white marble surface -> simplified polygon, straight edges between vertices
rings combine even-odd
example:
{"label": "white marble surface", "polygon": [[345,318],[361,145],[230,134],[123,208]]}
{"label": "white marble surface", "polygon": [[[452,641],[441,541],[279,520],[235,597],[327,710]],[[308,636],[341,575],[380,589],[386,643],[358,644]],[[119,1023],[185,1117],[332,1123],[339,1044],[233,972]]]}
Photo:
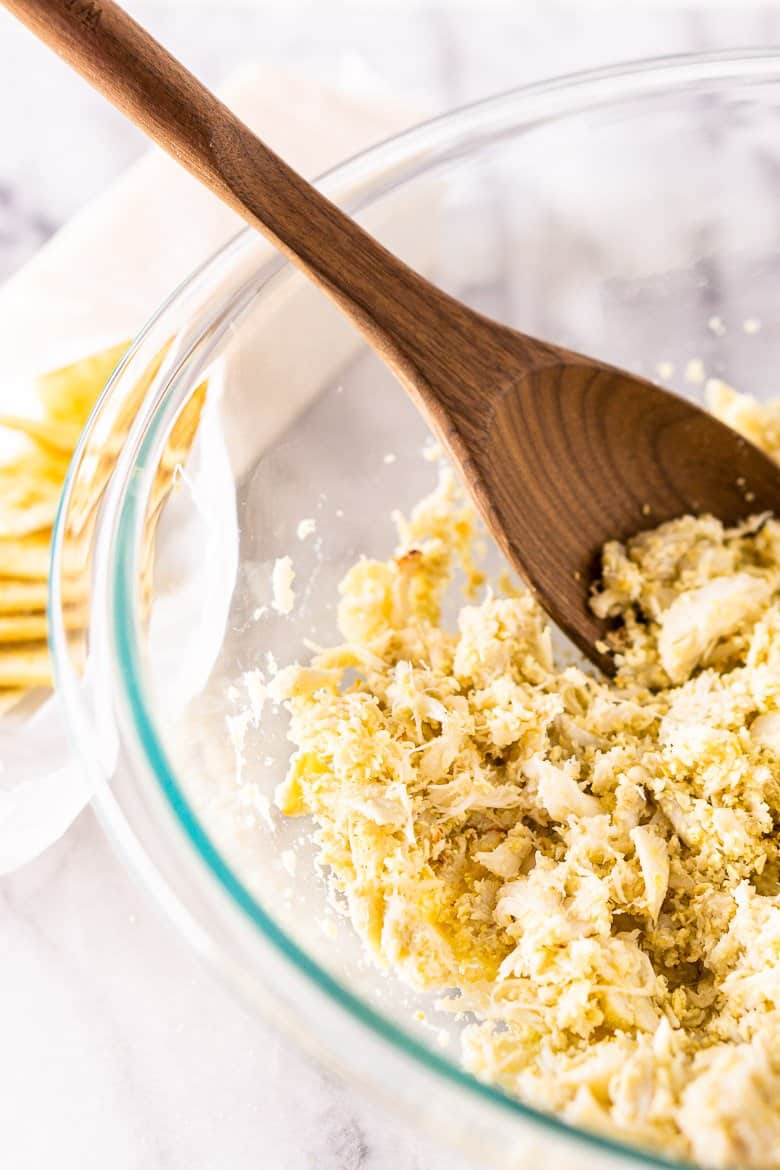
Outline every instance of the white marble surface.
{"label": "white marble surface", "polygon": [[[87,811],[62,843],[0,885],[0,1136],[4,1164],[17,1170],[103,1170],[249,1170],[436,1170],[459,1165],[444,1148],[435,1148],[350,1087],[328,1078],[274,1031],[249,1017],[198,963],[132,883]],[[245,7],[211,3],[186,8],[145,3],[127,5],[211,83],[248,58],[282,64],[342,83],[367,74],[436,111],[514,84],[573,69],[663,52],[780,42],[780,7],[689,8],[633,3],[565,6],[554,3],[437,7],[331,3],[302,6],[282,1]],[[13,272],[40,242],[143,149],[141,138],[5,15],[0,13],[0,276]]]}

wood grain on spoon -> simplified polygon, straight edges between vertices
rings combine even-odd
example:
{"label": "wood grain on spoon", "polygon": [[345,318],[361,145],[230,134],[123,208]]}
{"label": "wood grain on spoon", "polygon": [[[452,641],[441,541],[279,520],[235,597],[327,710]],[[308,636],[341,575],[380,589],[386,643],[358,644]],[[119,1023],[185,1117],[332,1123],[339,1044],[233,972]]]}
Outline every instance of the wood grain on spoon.
{"label": "wood grain on spoon", "polygon": [[281,160],[119,7],[107,0],[3,0],[8,8],[215,194],[261,231],[339,305],[403,382],[459,466],[495,539],[552,617],[590,658],[609,671],[613,663],[598,645],[605,631],[588,607],[589,586],[602,544],[686,513],[710,512],[730,523],[762,510],[780,510],[780,468],[744,439],[697,407],[625,372],[515,332],[472,311],[420,277],[381,246]]}

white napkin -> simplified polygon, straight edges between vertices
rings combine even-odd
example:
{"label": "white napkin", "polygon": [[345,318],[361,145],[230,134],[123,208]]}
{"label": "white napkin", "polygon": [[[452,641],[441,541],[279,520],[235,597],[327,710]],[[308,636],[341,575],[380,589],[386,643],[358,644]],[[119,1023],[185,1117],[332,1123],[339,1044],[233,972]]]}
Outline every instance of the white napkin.
{"label": "white napkin", "polygon": [[[166,157],[155,151],[146,156],[94,203],[82,211],[0,290],[0,352],[3,356],[0,410],[35,416],[39,410],[30,379],[132,336],[161,301],[199,264],[241,228],[241,221]],[[345,93],[302,78],[252,67],[239,71],[221,91],[225,100],[259,135],[304,174],[313,176],[360,149],[391,134],[414,119],[409,109],[371,93]],[[60,705],[55,694],[22,728],[0,729],[0,874],[24,864],[62,835],[90,797],[78,763],[70,755]],[[269,414],[269,442],[291,416],[289,394],[275,419]],[[218,584],[223,604],[229,602],[230,565]]]}

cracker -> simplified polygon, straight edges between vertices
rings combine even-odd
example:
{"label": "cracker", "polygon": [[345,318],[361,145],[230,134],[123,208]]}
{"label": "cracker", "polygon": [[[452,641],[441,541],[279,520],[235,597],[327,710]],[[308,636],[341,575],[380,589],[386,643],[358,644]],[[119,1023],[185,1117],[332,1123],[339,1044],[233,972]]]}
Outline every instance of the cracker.
{"label": "cracker", "polygon": [[[44,581],[25,581],[0,579],[0,614],[27,614],[39,612],[45,612],[48,599],[48,583]],[[63,584],[63,600],[65,605],[85,604],[87,598],[86,581],[64,579]]]}
{"label": "cracker", "polygon": [[40,686],[51,686],[53,682],[52,667],[47,645],[44,641],[23,647],[0,648],[0,689],[4,690]]}
{"label": "cracker", "polygon": [[11,709],[15,707],[24,696],[27,691],[23,688],[9,688],[4,690],[0,690],[0,716],[7,714]]}
{"label": "cracker", "polygon": [[0,578],[35,580],[47,580],[50,562],[50,531],[44,533],[18,537],[0,538]]}
{"label": "cracker", "polygon": [[[45,612],[24,614],[20,613],[0,615],[0,647],[15,644],[46,640],[48,636],[48,618]],[[84,629],[87,619],[86,607],[65,608],[64,616],[66,630]]]}
{"label": "cracker", "polygon": [[70,456],[77,445],[82,429],[81,423],[77,422],[36,420],[5,415],[0,415],[0,427],[23,434],[45,448]]}
{"label": "cracker", "polygon": [[128,342],[123,342],[42,376],[36,380],[36,389],[49,420],[83,425],[105,384],[127,348]]}

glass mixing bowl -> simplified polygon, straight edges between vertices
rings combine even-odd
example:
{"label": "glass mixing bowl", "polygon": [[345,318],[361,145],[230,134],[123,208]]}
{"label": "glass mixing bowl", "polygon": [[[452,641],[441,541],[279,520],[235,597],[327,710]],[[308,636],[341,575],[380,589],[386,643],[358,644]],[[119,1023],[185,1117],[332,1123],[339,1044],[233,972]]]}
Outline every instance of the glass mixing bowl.
{"label": "glass mixing bowl", "polygon": [[[173,921],[250,1003],[284,1024],[332,1064],[356,1076],[486,1166],[519,1166],[543,1155],[559,1167],[661,1162],[657,1157],[570,1128],[473,1079],[459,1068],[454,1024],[437,1019],[435,1006],[367,963],[349,925],[329,908],[304,823],[276,815],[271,800],[288,752],[285,714],[267,706],[259,723],[252,714],[243,672],[305,657],[307,642],[335,639],[334,603],[341,574],[361,555],[386,557],[394,546],[390,510],[409,507],[432,486],[435,470],[421,455],[427,427],[394,379],[323,297],[251,232],[244,232],[192,277],[151,320],[116,371],[96,407],[70,471],[55,535],[51,630],[57,677],[82,765],[108,833]],[[683,393],[700,394],[699,367],[759,396],[775,391],[768,373],[780,367],[780,324],[775,299],[780,273],[780,137],[780,55],[758,54],[673,59],[583,75],[510,93],[425,124],[346,163],[322,180],[320,188],[416,268],[473,306],[530,333],[666,380]],[[62,609],[64,573],[90,578],[91,600],[87,637],[68,635]],[[288,617],[272,608],[271,566],[288,554],[296,572],[297,603]],[[297,525],[314,519],[317,532],[301,540]]]}

